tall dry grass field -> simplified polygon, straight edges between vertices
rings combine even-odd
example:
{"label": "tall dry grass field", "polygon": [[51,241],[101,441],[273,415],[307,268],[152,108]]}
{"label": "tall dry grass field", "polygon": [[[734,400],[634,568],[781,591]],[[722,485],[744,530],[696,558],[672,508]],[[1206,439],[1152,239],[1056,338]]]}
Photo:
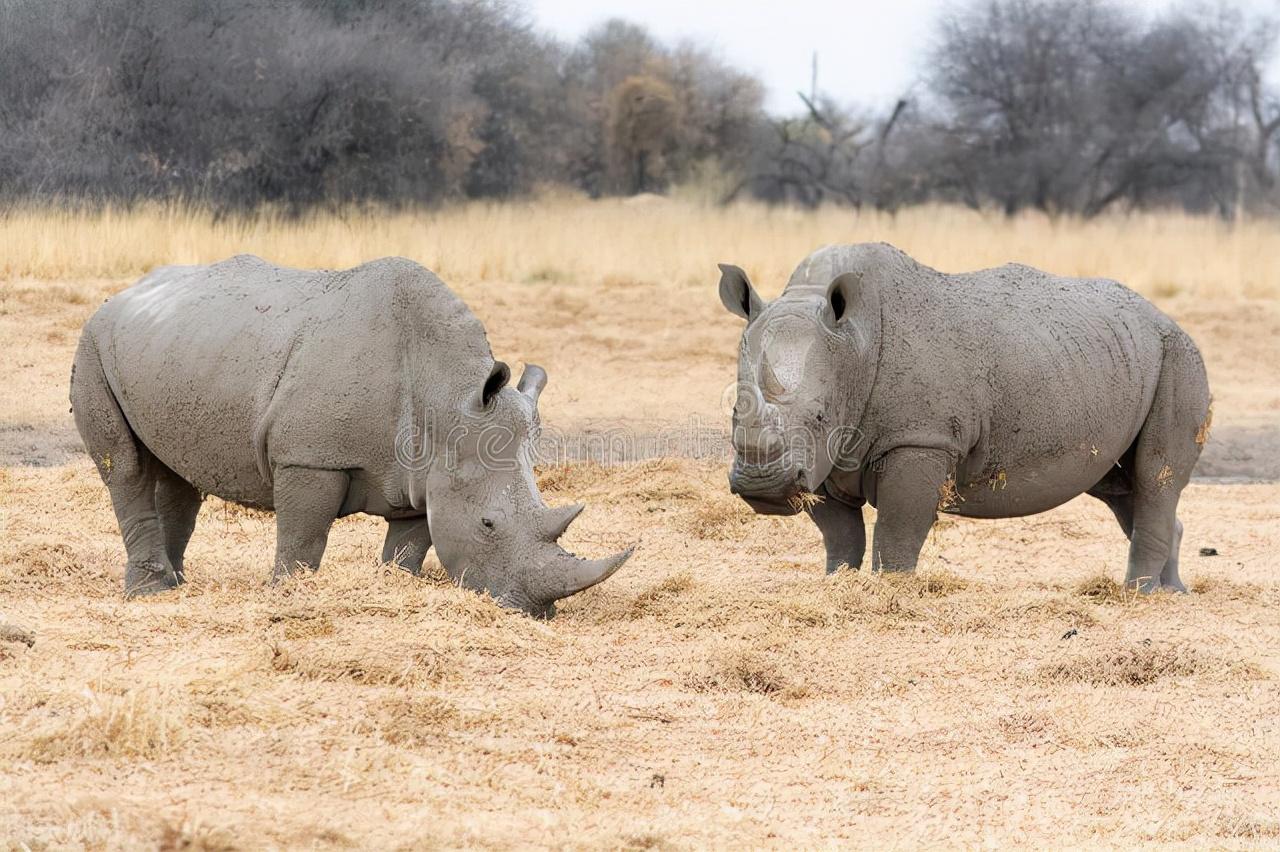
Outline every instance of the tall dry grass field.
{"label": "tall dry grass field", "polygon": [[[1256,220],[1234,227],[1178,214],[1054,222],[929,207],[888,215],[552,199],[534,204],[236,221],[163,208],[99,215],[33,211],[0,218],[0,577],[0,848],[639,848],[1022,845],[1275,847],[1280,841],[1280,473],[1280,224]],[[434,267],[484,319],[497,357],[546,365],[552,379],[541,401],[546,426],[581,435],[725,428],[740,323],[720,308],[715,262],[737,262],[772,296],[802,256],[823,242],[888,240],[937,268],[960,271],[1017,260],[1067,274],[1114,276],[1148,295],[1200,341],[1217,398],[1213,437],[1183,504],[1183,573],[1194,593],[1136,598],[1119,587],[1127,545],[1105,507],[1085,497],[1044,515],[998,523],[943,519],[915,577],[823,576],[820,539],[807,520],[758,518],[726,493],[724,457],[681,448],[623,465],[567,464],[539,470],[549,503],[588,502],[569,545],[593,556],[639,540],[637,556],[610,582],[564,603],[555,622],[534,622],[446,584],[433,557],[424,581],[378,563],[382,524],[359,516],[338,523],[320,573],[267,588],[273,518],[209,498],[200,516],[183,589],[145,601],[120,600],[123,551],[107,496],[69,423],[66,382],[79,328],[100,302],[157,264],[205,262],[248,251],[288,264],[341,267],[393,253]]]}
{"label": "tall dry grass field", "polygon": [[496,281],[519,283],[543,280],[597,282],[613,277],[704,287],[719,261],[730,259],[778,289],[798,260],[821,244],[884,240],[943,271],[963,271],[1017,261],[1066,275],[1114,277],[1147,295],[1228,298],[1273,298],[1280,295],[1280,230],[1271,221],[1250,221],[1237,225],[1177,213],[1055,220],[1031,212],[1014,218],[957,208],[919,207],[892,214],[832,208],[814,212],[743,205],[721,208],[643,196],[627,201],[586,202],[567,198],[524,204],[472,204],[431,213],[350,212],[313,214],[296,220],[267,215],[250,220],[217,218],[201,210],[156,207],[97,213],[31,211],[0,217],[0,276],[51,280],[135,276],[160,264],[213,262],[238,253],[252,253],[291,266],[343,268],[382,256],[403,255],[423,263],[451,282]]}

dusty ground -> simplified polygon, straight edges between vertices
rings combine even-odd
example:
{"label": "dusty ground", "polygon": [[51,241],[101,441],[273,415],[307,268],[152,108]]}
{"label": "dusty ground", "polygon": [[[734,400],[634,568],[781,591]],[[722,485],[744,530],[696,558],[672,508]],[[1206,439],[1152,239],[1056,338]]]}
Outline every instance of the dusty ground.
{"label": "dusty ground", "polygon": [[[806,520],[754,518],[725,493],[723,459],[669,457],[617,466],[545,466],[540,479],[550,503],[588,502],[569,544],[594,555],[639,538],[638,555],[609,583],[565,603],[551,624],[505,614],[480,597],[378,565],[381,525],[368,518],[341,521],[322,572],[278,589],[264,588],[273,520],[211,499],[201,514],[182,591],[127,605],[119,598],[123,553],[106,495],[67,424],[66,377],[80,323],[127,278],[57,281],[12,277],[0,286],[0,592],[0,847],[517,846],[680,848],[713,846],[1130,845],[1141,843],[1273,847],[1280,843],[1280,491],[1276,434],[1280,431],[1280,311],[1274,298],[1153,296],[1202,343],[1217,399],[1212,454],[1184,497],[1184,572],[1195,593],[1135,600],[1118,589],[1126,544],[1106,509],[1087,498],[1038,517],[997,523],[947,519],[933,537],[916,578],[822,577],[819,537]],[[543,363],[552,376],[542,404],[548,426],[573,434],[625,424],[644,435],[723,425],[722,392],[731,381],[738,324],[719,307],[713,274],[702,283],[633,276],[460,281],[455,286],[487,324],[497,357]],[[782,281],[757,281],[770,294]]]}

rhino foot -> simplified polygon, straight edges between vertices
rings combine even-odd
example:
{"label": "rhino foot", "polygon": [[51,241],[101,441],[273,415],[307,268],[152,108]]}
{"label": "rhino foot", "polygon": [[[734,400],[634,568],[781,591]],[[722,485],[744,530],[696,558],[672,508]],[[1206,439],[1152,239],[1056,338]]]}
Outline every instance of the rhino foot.
{"label": "rhino foot", "polygon": [[161,562],[150,561],[141,563],[131,563],[126,567],[125,586],[125,598],[130,599],[153,595],[176,588],[182,582],[182,578],[169,566]]}
{"label": "rhino foot", "polygon": [[1161,579],[1152,577],[1150,578],[1144,577],[1127,583],[1128,587],[1143,595],[1161,592],[1179,593],[1184,594],[1188,592],[1184,584],[1178,579],[1162,581]]}

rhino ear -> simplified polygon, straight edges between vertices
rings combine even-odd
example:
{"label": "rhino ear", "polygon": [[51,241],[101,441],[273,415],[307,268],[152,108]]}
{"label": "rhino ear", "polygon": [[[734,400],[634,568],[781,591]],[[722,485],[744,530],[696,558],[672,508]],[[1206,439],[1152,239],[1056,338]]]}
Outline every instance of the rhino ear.
{"label": "rhino ear", "polygon": [[836,277],[828,287],[827,296],[828,306],[835,323],[840,323],[848,318],[859,314],[863,295],[863,276],[857,272],[846,272]]}
{"label": "rhino ear", "polygon": [[501,361],[495,361],[492,369],[483,387],[481,405],[487,408],[498,392],[508,384],[510,377],[510,369],[507,364]]}
{"label": "rhino ear", "polygon": [[721,301],[730,312],[749,320],[760,312],[764,305],[763,301],[754,290],[745,272],[739,267],[728,264],[718,264],[722,274],[719,285],[719,293]]}
{"label": "rhino ear", "polygon": [[860,343],[868,343],[879,323],[879,300],[874,284],[866,280],[861,272],[846,272],[836,277],[827,288],[828,317],[834,326],[852,331],[860,338]]}

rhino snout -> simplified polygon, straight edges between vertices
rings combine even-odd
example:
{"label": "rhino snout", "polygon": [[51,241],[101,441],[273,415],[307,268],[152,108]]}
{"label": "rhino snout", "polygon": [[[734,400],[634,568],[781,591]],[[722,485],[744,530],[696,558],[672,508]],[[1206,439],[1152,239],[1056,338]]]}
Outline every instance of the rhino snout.
{"label": "rhino snout", "polygon": [[742,498],[756,511],[763,514],[794,514],[797,510],[792,499],[806,488],[807,473],[803,468],[778,462],[768,465],[756,465],[746,464],[739,458],[734,464],[729,476],[730,492]]}

